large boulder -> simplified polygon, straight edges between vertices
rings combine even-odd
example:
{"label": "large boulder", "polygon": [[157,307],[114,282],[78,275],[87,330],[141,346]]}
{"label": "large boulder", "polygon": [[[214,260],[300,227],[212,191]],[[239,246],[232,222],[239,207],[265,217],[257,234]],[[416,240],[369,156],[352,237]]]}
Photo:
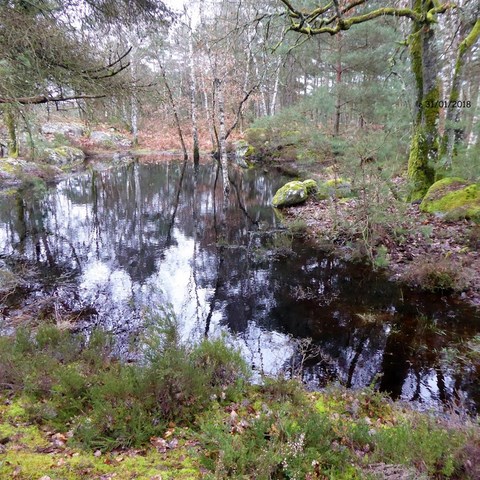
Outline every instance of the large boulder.
{"label": "large boulder", "polygon": [[101,146],[110,148],[121,147],[132,147],[132,141],[125,136],[117,132],[107,132],[98,130],[100,131],[92,131],[90,135],[90,141]]}
{"label": "large boulder", "polygon": [[298,181],[291,181],[286,184],[279,189],[275,194],[272,201],[272,205],[277,208],[290,206],[298,204],[303,202],[307,199],[308,195],[307,187],[304,182]]}
{"label": "large boulder", "polygon": [[451,220],[457,220],[463,218],[467,218],[480,221],[480,188],[479,184],[473,184],[459,177],[452,177],[439,180],[430,187],[420,205],[420,209],[425,212],[432,213],[445,217]]}
{"label": "large boulder", "polygon": [[59,134],[71,137],[80,137],[84,135],[85,131],[83,126],[79,124],[73,123],[48,122],[43,124],[40,129],[42,134],[47,135],[52,135]]}
{"label": "large boulder", "polygon": [[60,147],[54,148],[49,148],[45,149],[46,161],[51,164],[58,165],[64,165],[69,163],[73,163],[83,161],[85,158],[85,153],[80,149],[75,147],[67,146]]}

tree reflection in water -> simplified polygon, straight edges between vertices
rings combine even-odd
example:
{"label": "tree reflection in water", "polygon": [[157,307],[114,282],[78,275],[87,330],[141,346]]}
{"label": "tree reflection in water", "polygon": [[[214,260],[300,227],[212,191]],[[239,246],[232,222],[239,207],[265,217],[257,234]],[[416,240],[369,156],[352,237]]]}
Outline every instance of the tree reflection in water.
{"label": "tree reflection in water", "polygon": [[441,353],[448,347],[460,348],[478,333],[480,316],[471,309],[435,295],[423,294],[400,287],[360,265],[353,265],[328,257],[282,231],[277,216],[268,203],[283,179],[255,170],[231,172],[232,191],[225,200],[216,162],[194,165],[172,161],[156,165],[136,162],[114,169],[98,169],[65,180],[44,194],[5,197],[0,204],[1,255],[7,263],[26,262],[40,272],[26,294],[2,305],[6,323],[14,321],[32,299],[48,297],[72,311],[86,311],[77,327],[87,329],[97,325],[113,331],[123,341],[126,355],[132,338],[142,332],[144,310],[170,303],[181,321],[184,336],[196,339],[226,331],[242,349],[258,373],[289,369],[305,354],[296,338],[312,338],[316,353],[301,361],[300,375],[314,388],[333,380],[353,388],[373,384],[397,397],[431,404],[450,402],[460,393],[472,406],[480,400],[478,365],[467,368],[454,356]]}

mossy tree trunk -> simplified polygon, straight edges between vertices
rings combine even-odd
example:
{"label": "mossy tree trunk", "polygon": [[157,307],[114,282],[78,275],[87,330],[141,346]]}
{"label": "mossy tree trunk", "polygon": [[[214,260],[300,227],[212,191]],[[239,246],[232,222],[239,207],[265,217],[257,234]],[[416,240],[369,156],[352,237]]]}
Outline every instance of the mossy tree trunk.
{"label": "mossy tree trunk", "polygon": [[[447,111],[445,131],[441,143],[439,168],[436,176],[442,176],[450,170],[452,165],[453,159],[456,153],[456,148],[463,139],[463,130],[459,128],[460,114],[459,103],[465,63],[466,59],[466,54],[480,37],[480,21],[478,18],[465,38],[460,44],[457,55],[452,82],[449,100],[449,107]],[[477,100],[472,98],[470,101]]]}
{"label": "mossy tree trunk", "polygon": [[290,22],[289,30],[305,34],[309,36],[323,34],[335,35],[351,28],[355,25],[371,21],[382,16],[405,17],[412,21],[413,29],[408,41],[413,72],[415,76],[416,92],[416,110],[414,119],[410,154],[408,164],[408,174],[413,186],[410,199],[419,200],[434,181],[434,168],[438,160],[439,138],[439,105],[440,89],[438,79],[439,61],[435,46],[434,27],[437,22],[437,16],[454,7],[452,2],[436,0],[410,0],[410,7],[399,7],[396,2],[381,2],[378,7],[366,12],[352,13],[361,5],[367,4],[367,0],[355,0],[344,5],[337,0],[328,3],[324,6],[318,6],[308,11],[295,7],[292,0],[279,0],[285,5]]}
{"label": "mossy tree trunk", "polygon": [[414,201],[423,197],[430,185],[434,182],[435,174],[434,168],[438,159],[439,133],[438,133],[440,88],[438,78],[439,66],[438,53],[435,46],[434,31],[427,14],[434,6],[434,2],[429,0],[413,0],[413,9],[422,16],[422,21],[414,20],[412,32],[408,41],[413,72],[415,77],[416,97],[416,110],[414,118],[411,144],[408,165],[408,176],[412,184],[410,200]]}
{"label": "mossy tree trunk", "polygon": [[11,106],[7,104],[4,108],[4,119],[6,127],[8,132],[7,151],[8,157],[17,158],[19,154],[19,148],[16,134],[16,130],[15,117]]}

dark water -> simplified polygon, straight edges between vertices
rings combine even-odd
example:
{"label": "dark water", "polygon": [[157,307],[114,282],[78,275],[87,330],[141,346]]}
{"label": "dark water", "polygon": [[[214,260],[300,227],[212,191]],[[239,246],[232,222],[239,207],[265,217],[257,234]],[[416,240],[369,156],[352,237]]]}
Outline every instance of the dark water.
{"label": "dark water", "polygon": [[470,341],[479,334],[480,315],[466,306],[440,296],[421,294],[392,283],[362,266],[347,264],[317,251],[286,233],[268,202],[283,180],[258,171],[236,172],[230,200],[224,205],[221,178],[214,163],[202,164],[195,173],[193,166],[171,161],[160,165],[132,164],[114,169],[98,169],[66,180],[47,192],[27,192],[22,196],[4,198],[0,203],[0,253],[4,266],[26,272],[22,295],[4,298],[0,321],[5,331],[22,322],[28,310],[39,317],[54,318],[58,323],[85,329],[98,325],[115,332],[128,354],[129,344],[142,333],[146,312],[170,304],[180,320],[184,336],[194,338],[226,332],[241,349],[257,371],[299,370],[313,389],[333,380],[353,388],[373,384],[395,397],[431,406],[457,401],[474,410],[480,399],[479,367],[472,365],[467,354]]}

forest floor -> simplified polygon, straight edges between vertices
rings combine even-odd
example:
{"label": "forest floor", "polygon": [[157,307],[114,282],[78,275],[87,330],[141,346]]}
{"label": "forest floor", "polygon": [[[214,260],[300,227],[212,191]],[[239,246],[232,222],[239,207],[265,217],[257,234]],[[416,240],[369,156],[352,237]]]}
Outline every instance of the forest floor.
{"label": "forest floor", "polygon": [[[250,388],[241,402],[212,403],[211,407],[200,415],[194,426],[171,425],[162,436],[151,437],[149,442],[141,446],[108,450],[81,447],[75,439],[75,432],[66,426],[59,429],[33,419],[29,413],[35,407],[27,397],[0,397],[0,478],[22,480],[152,480],[252,478],[303,478],[311,480],[342,479],[425,480],[429,478],[474,479],[480,472],[478,439],[479,431],[474,419],[465,418],[453,413],[441,417],[415,411],[399,402],[394,403],[370,391],[349,391],[337,388],[323,393],[314,393],[278,383],[273,389],[262,391],[255,387]],[[278,470],[276,474],[275,462],[279,462]],[[287,476],[294,472],[302,476]]]}
{"label": "forest floor", "polygon": [[401,211],[395,211],[395,204],[386,204],[384,214],[390,215],[390,221],[375,224],[374,219],[362,218],[360,200],[356,198],[336,200],[321,200],[309,199],[305,204],[288,208],[282,211],[285,215],[287,225],[306,224],[306,235],[322,248],[332,248],[337,255],[348,260],[369,260],[374,267],[385,270],[393,280],[404,282],[418,288],[441,291],[446,294],[453,294],[475,306],[480,308],[480,225],[468,220],[450,222],[430,214],[421,213],[418,203],[405,205]]}

